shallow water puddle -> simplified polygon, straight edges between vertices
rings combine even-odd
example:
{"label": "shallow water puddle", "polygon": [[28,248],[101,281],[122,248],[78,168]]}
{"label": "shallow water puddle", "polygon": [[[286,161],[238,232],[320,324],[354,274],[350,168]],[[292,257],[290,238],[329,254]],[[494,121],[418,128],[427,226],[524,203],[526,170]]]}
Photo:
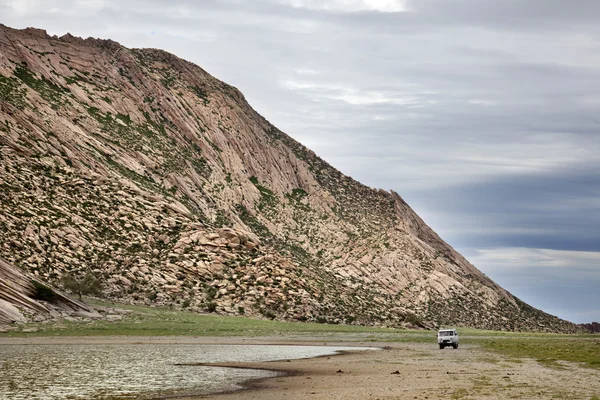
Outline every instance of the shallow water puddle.
{"label": "shallow water puddle", "polygon": [[227,368],[177,365],[184,364],[232,362],[257,362],[274,360],[308,358],[333,354],[342,350],[362,350],[357,348],[310,346],[209,345],[153,344],[61,345],[0,345],[0,398],[8,400],[60,400],[75,399],[110,400],[149,399],[157,396],[191,394],[202,394],[236,389],[245,381],[256,378],[275,376],[275,372]]}

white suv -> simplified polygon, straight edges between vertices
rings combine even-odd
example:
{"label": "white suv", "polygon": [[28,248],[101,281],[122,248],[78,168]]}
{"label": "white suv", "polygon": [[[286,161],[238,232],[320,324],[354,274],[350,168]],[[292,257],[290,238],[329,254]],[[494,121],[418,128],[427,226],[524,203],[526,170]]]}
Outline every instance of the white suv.
{"label": "white suv", "polygon": [[451,346],[455,349],[458,349],[459,339],[456,329],[440,329],[437,336],[438,342],[440,349],[445,349],[443,348],[447,346]]}

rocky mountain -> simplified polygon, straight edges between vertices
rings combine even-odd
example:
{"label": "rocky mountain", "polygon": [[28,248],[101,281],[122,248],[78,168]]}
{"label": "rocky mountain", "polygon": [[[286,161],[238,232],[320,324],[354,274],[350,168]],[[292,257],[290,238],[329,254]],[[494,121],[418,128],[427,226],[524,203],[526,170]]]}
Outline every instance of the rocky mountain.
{"label": "rocky mountain", "polygon": [[398,194],[367,187],[338,171],[255,112],[237,89],[218,80],[197,66],[159,49],[128,49],[111,40],[48,36],[45,31],[34,29],[16,30],[0,25],[0,257],[44,281],[61,286],[65,278],[93,274],[104,282],[103,297],[123,301],[172,306],[194,310],[301,321],[431,327],[454,324],[483,328],[512,330],[573,331],[577,327],[525,304],[487,278],[429,228]]}

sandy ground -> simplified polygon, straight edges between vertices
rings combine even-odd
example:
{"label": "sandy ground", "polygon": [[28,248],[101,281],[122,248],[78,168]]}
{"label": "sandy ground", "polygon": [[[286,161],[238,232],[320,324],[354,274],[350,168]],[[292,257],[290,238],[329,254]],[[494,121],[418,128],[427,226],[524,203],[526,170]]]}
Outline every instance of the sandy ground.
{"label": "sandy ground", "polygon": [[176,398],[180,400],[214,399],[219,400],[242,399],[316,399],[511,399],[555,399],[600,400],[600,370],[582,368],[574,364],[564,363],[558,368],[549,368],[529,359],[509,359],[464,343],[456,350],[449,348],[440,351],[434,341],[430,344],[411,343],[333,342],[315,342],[316,338],[273,338],[139,337],[82,337],[78,338],[50,338],[0,339],[0,344],[42,344],[81,343],[106,344],[125,343],[222,344],[281,344],[370,347],[384,350],[354,351],[339,355],[310,359],[240,364],[219,364],[219,366],[266,369],[281,372],[279,377],[245,382],[246,389],[231,393],[194,397]]}
{"label": "sandy ground", "polygon": [[457,350],[450,348],[439,350],[435,344],[382,344],[386,350],[356,352],[335,356],[306,360],[245,364],[226,364],[222,366],[251,367],[279,371],[285,376],[249,382],[247,390],[224,394],[199,397],[218,400],[243,399],[344,399],[553,399],[600,399],[600,371],[578,367],[572,364],[564,364],[559,368],[548,368],[532,360],[510,360],[465,344]]}

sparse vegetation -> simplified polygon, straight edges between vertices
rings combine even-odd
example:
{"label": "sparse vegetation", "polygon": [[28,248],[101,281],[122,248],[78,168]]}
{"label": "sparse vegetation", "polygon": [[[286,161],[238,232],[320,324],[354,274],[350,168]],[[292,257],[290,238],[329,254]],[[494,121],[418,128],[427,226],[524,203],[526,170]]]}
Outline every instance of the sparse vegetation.
{"label": "sparse vegetation", "polygon": [[592,335],[568,335],[546,334],[510,334],[508,335],[498,336],[498,339],[488,338],[476,340],[484,347],[503,355],[517,359],[526,357],[533,359],[545,365],[553,367],[560,367],[559,361],[579,362],[588,367],[600,369],[600,337]]}
{"label": "sparse vegetation", "polygon": [[78,295],[79,300],[81,301],[83,295],[101,295],[102,291],[103,283],[100,279],[90,272],[89,272],[82,276],[82,277],[70,274],[63,275],[62,279],[63,287],[72,293]]}
{"label": "sparse vegetation", "polygon": [[25,89],[20,87],[18,81],[11,77],[6,77],[0,74],[0,102],[5,102],[11,104],[19,109],[24,109],[26,104],[25,93]]}
{"label": "sparse vegetation", "polygon": [[265,209],[273,209],[279,202],[278,198],[273,191],[264,186],[260,184],[257,177],[251,176],[249,179],[253,184],[259,191],[261,195],[261,200],[258,206],[259,211],[265,211]]}
{"label": "sparse vegetation", "polygon": [[46,100],[56,105],[62,103],[62,95],[68,92],[68,89],[62,87],[48,80],[43,75],[39,80],[33,72],[23,65],[18,65],[14,72],[15,77],[21,80],[22,82],[36,91]]}
{"label": "sparse vegetation", "polygon": [[204,105],[209,105],[210,101],[206,92],[204,89],[198,86],[190,86],[190,90],[191,90],[202,100]]}

